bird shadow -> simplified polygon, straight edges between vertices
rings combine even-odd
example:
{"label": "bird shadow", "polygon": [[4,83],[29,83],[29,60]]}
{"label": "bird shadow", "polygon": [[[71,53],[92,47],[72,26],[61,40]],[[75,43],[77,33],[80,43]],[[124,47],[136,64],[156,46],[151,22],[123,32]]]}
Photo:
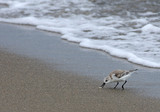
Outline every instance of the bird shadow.
{"label": "bird shadow", "polygon": [[128,92],[132,92],[133,90],[134,89],[130,88],[127,87],[123,89],[121,87],[117,88],[119,87],[116,88],[112,87],[103,87],[105,88],[100,88],[105,91],[116,92],[122,92],[123,93]]}

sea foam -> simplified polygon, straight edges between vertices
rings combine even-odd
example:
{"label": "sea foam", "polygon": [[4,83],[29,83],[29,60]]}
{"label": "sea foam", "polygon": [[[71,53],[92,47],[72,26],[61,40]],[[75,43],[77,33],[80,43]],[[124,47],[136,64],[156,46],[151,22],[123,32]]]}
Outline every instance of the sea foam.
{"label": "sea foam", "polygon": [[148,24],[143,27],[142,28],[142,32],[145,33],[160,33],[160,27],[157,27],[151,24]]}

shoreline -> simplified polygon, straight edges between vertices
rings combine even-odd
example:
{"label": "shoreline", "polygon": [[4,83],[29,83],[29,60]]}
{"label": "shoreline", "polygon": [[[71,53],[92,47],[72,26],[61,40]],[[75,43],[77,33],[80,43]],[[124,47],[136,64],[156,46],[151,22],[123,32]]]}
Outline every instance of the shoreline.
{"label": "shoreline", "polygon": [[120,89],[116,89],[116,90],[108,88],[100,89],[96,86],[99,86],[100,82],[90,78],[91,77],[77,75],[74,73],[61,70],[57,70],[56,67],[50,66],[42,61],[36,59],[32,59],[27,57],[20,56],[16,54],[7,52],[3,49],[0,49],[0,63],[1,61],[0,68],[1,72],[0,79],[0,107],[1,111],[5,112],[9,111],[20,112],[18,111],[29,112],[33,111],[36,112],[47,112],[51,111],[60,112],[64,111],[67,112],[80,112],[85,111],[90,112],[108,111],[117,112],[121,111],[148,112],[155,112],[159,111],[160,99],[150,98],[144,96],[140,96],[135,94],[131,91],[127,89],[123,91]]}
{"label": "shoreline", "polygon": [[[131,62],[126,62],[122,59],[116,58],[109,55],[105,53],[90,49],[84,49],[73,43],[70,43],[61,39],[58,34],[50,33],[42,31],[37,30],[33,27],[19,26],[7,24],[2,24],[1,22],[1,39],[2,41],[0,42],[1,48],[5,48],[7,51],[12,52],[19,55],[24,56],[35,59],[38,59],[52,65],[56,65],[56,69],[64,71],[71,72],[77,74],[81,76],[87,76],[101,82],[106,75],[113,70],[118,69],[130,69],[137,68],[141,70],[131,78],[126,86],[130,91],[135,90],[135,94],[136,93],[143,96],[155,97],[160,98],[159,93],[160,88],[154,85],[159,85],[159,80],[158,82],[159,77],[158,74],[160,70],[148,68],[130,63]],[[111,84],[107,86],[108,88],[112,88],[115,84]],[[6,33],[11,31],[11,34]],[[149,74],[152,72],[153,76]]]}
{"label": "shoreline", "polygon": [[[149,66],[136,63],[133,62],[128,60],[125,58],[119,57],[111,54],[103,50],[99,49],[92,48],[83,46],[77,45],[77,43],[80,43],[78,42],[70,41],[64,38],[60,38],[60,40],[64,41],[62,40],[67,41],[63,43],[65,43],[76,44],[76,46],[77,46],[83,49],[83,48],[87,50],[91,50],[104,53],[105,54],[108,56],[110,56],[114,58],[121,59],[119,60],[124,60],[130,63],[131,64],[135,64],[133,65],[139,66],[143,68],[143,67],[146,68],[152,69],[156,69],[160,70],[160,68],[158,67],[153,67]],[[47,34],[47,33],[57,37],[58,35],[58,37],[62,36],[62,34],[58,32],[50,31],[41,29],[37,29],[35,25],[25,24],[12,23],[8,22],[0,22],[0,24],[6,24],[10,25],[17,26],[21,27],[23,29],[24,28],[25,30],[25,27],[28,27],[27,30],[31,29],[30,28],[34,30],[39,30],[37,31],[43,32]]]}

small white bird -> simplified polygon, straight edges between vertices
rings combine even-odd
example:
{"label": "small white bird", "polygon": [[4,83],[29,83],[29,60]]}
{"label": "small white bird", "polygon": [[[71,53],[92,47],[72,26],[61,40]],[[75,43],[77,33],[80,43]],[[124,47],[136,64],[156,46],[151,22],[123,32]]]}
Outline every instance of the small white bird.
{"label": "small white bird", "polygon": [[124,91],[124,86],[127,82],[127,80],[131,75],[133,73],[139,69],[135,69],[133,70],[116,70],[112,72],[106,77],[105,76],[103,84],[98,88],[102,88],[106,85],[105,84],[113,82],[117,82],[116,86],[113,88],[116,89],[117,85],[118,87],[119,82],[123,82],[124,80],[123,86],[122,84],[122,88]]}

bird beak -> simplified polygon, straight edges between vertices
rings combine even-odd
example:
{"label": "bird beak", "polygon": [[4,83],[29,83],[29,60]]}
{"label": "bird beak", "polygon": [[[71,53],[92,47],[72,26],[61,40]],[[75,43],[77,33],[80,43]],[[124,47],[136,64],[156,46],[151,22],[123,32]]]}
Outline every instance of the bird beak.
{"label": "bird beak", "polygon": [[105,85],[105,83],[104,83],[98,88],[103,88]]}

